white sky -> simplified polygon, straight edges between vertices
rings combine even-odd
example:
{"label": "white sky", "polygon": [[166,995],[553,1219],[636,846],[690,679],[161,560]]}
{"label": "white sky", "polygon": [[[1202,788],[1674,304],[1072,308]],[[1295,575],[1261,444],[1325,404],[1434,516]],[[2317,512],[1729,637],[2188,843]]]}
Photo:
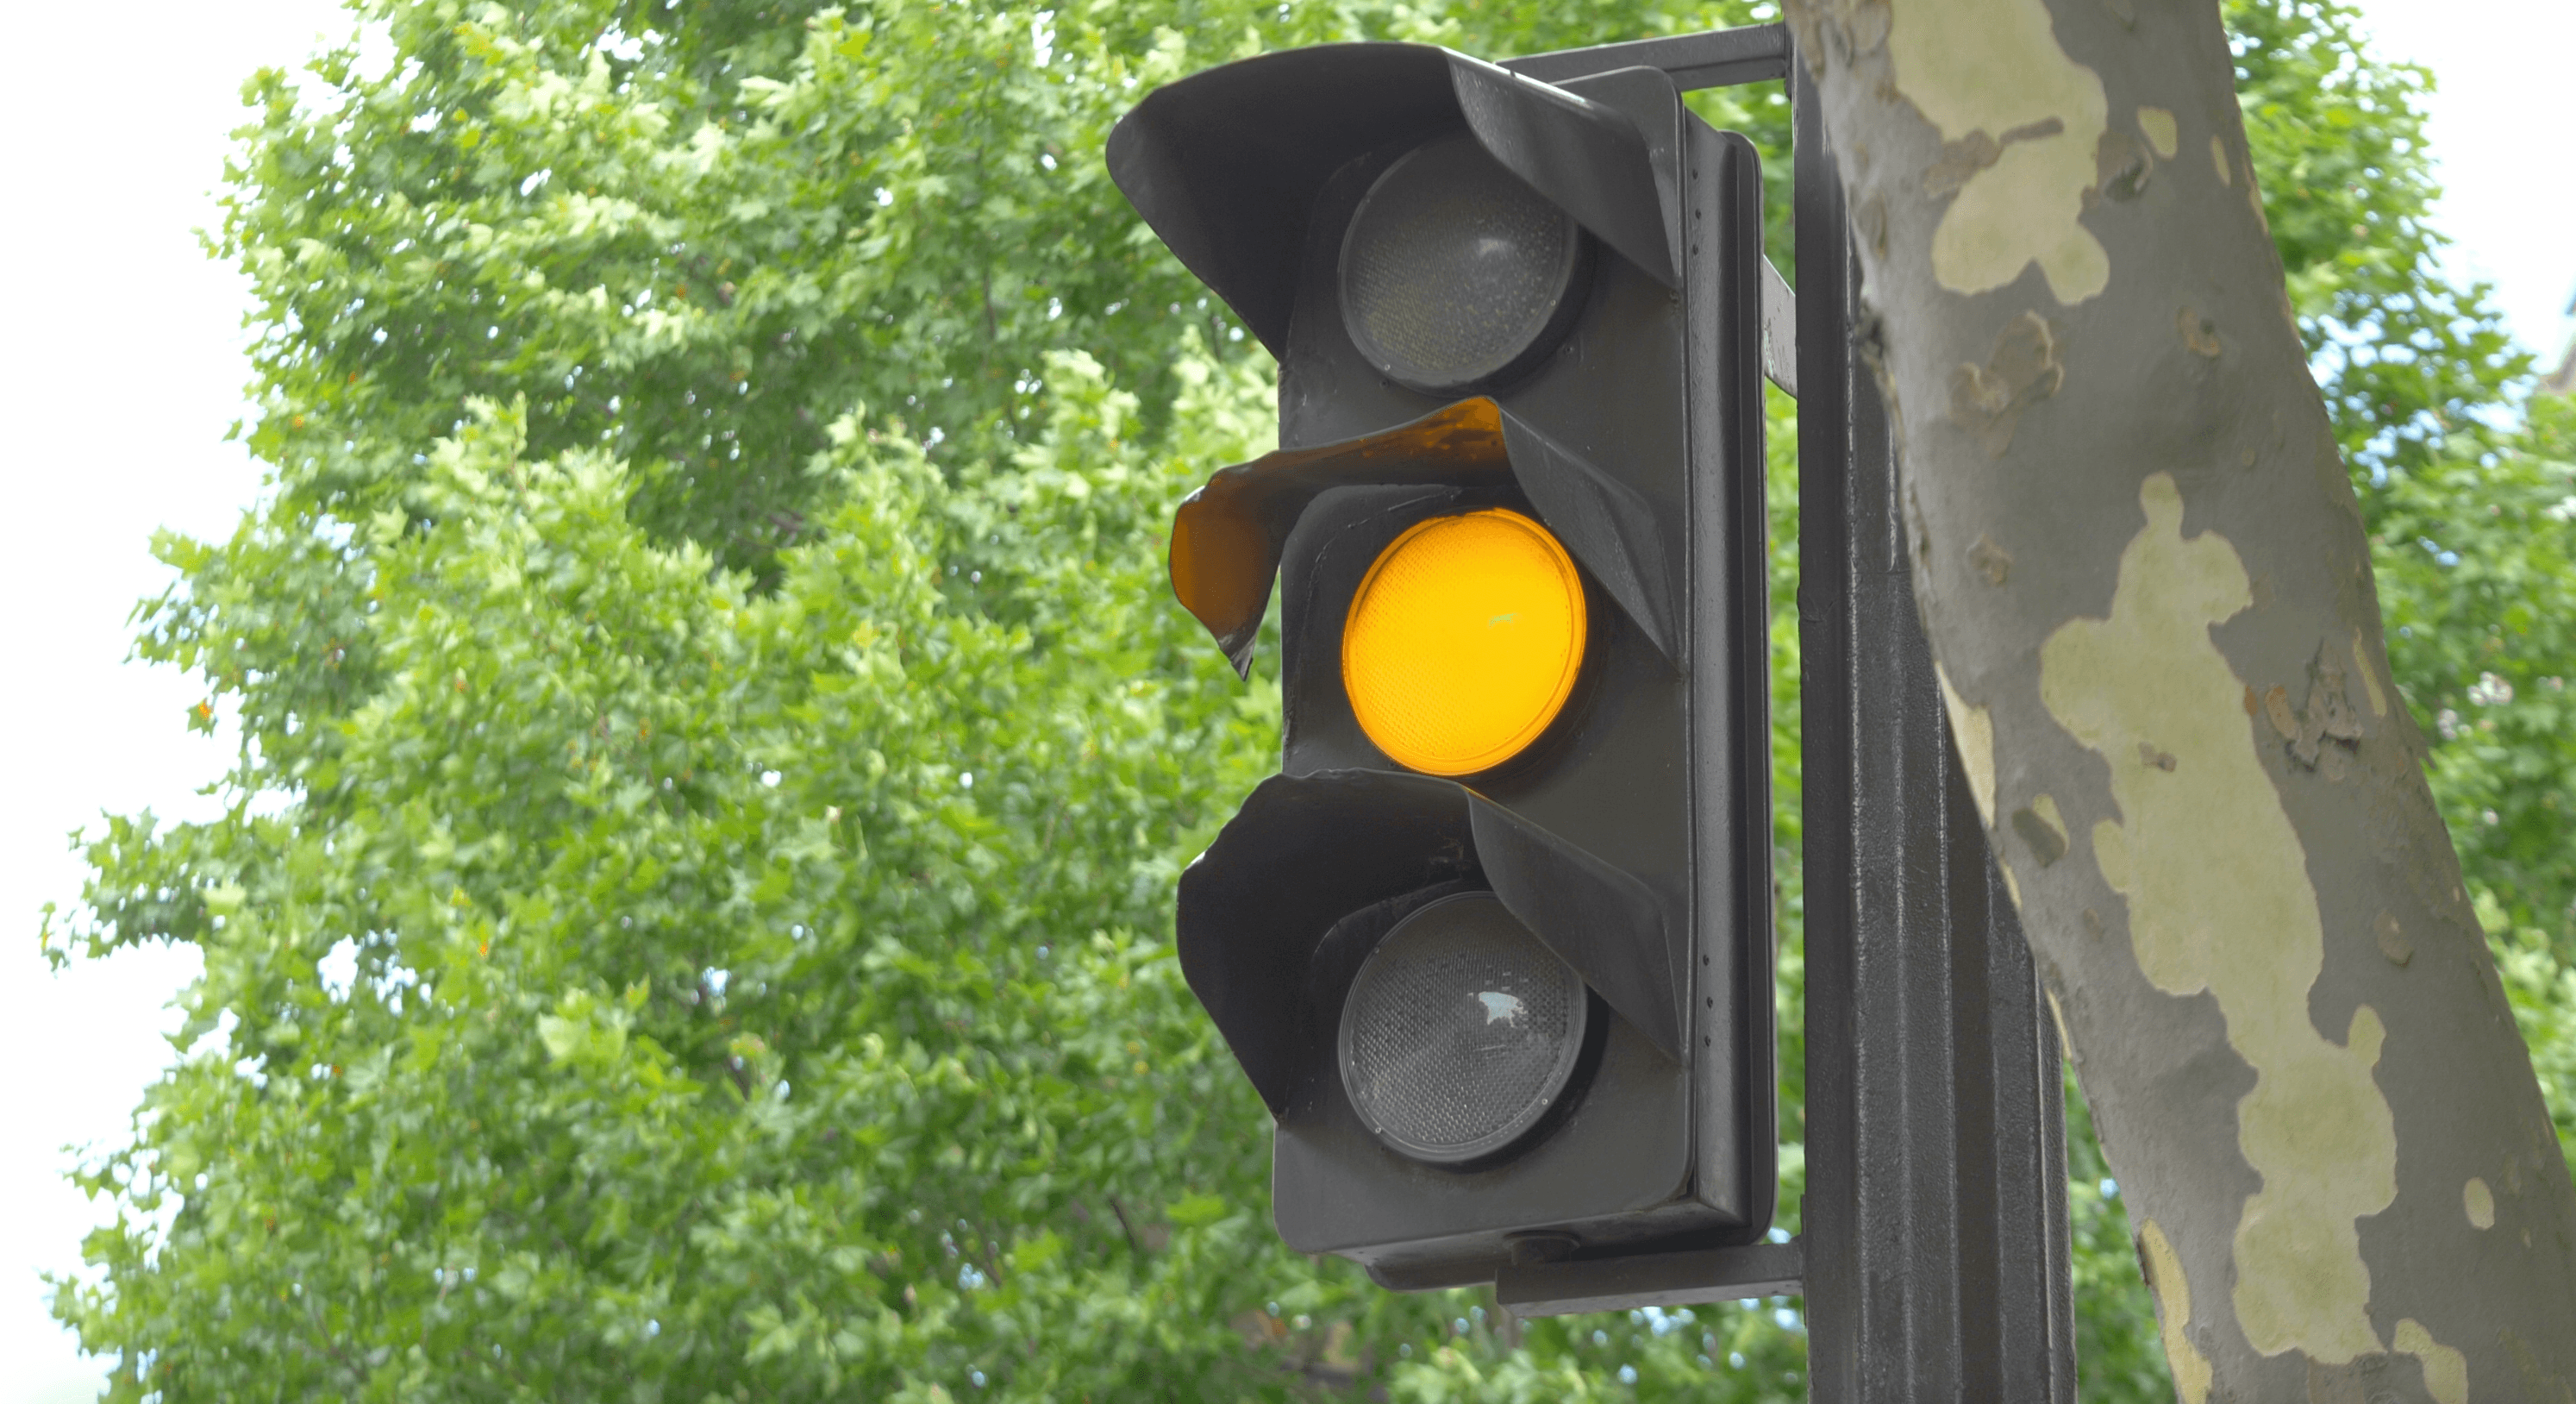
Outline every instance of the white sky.
{"label": "white sky", "polygon": [[2519,339],[2552,366],[2576,324],[2564,315],[2576,287],[2576,199],[2562,176],[2568,55],[2576,50],[2576,7],[2559,0],[2359,0],[2383,56],[2421,63],[2432,70],[2439,86],[2431,107],[2429,138],[2447,191],[2438,223],[2456,242],[2449,262],[2455,277],[2493,281],[2498,304]]}
{"label": "white sky", "polygon": [[[241,282],[201,256],[190,230],[216,222],[212,198],[241,79],[259,64],[288,62],[347,27],[328,0],[138,1],[119,7],[113,44],[102,46],[96,15],[77,6],[8,0],[13,51],[53,57],[17,66],[0,97],[0,188],[15,192],[0,227],[0,264],[18,271],[9,336],[0,339],[0,472],[19,511],[19,545],[0,555],[0,657],[19,659],[0,695],[0,734],[20,738],[7,804],[0,804],[0,1068],[0,1323],[0,1404],[59,1404],[92,1398],[102,1371],[82,1362],[45,1313],[36,1271],[73,1269],[95,1210],[59,1180],[62,1146],[118,1137],[141,1088],[168,1059],[169,994],[193,974],[194,960],[152,951],[50,977],[34,953],[40,904],[76,902],[82,873],[62,837],[105,811],[203,815],[209,803],[192,792],[220,771],[229,746],[187,733],[181,717],[201,695],[176,674],[126,663],[128,608],[167,579],[145,549],[156,526],[220,538],[258,491],[258,470],[222,436],[241,402]],[[2385,53],[2426,62],[2442,81],[2431,133],[2451,191],[2441,222],[2460,242],[2453,270],[2497,282],[2499,301],[2523,342],[2554,360],[2572,325],[2562,314],[2576,285],[2576,195],[2532,154],[2562,146],[2562,56],[2576,51],[2576,7],[2530,0],[2363,0]]]}
{"label": "white sky", "polygon": [[196,963],[154,950],[52,978],[34,952],[38,907],[78,901],[82,873],[63,836],[102,811],[204,812],[193,790],[221,771],[226,747],[183,729],[183,710],[200,697],[175,672],[125,664],[128,608],[168,578],[146,549],[157,526],[220,539],[257,491],[258,471],[224,438],[247,377],[238,325],[246,298],[240,281],[201,255],[191,230],[217,222],[211,199],[245,76],[349,30],[329,0],[129,0],[108,23],[83,5],[6,0],[12,73],[0,93],[0,189],[10,192],[0,224],[0,265],[18,270],[0,359],[0,477],[15,511],[17,542],[0,556],[0,653],[15,681],[0,689],[0,735],[17,738],[0,820],[0,1068],[0,1307],[0,1403],[59,1404],[95,1398],[104,1370],[84,1363],[45,1313],[37,1270],[74,1270],[93,1209],[58,1178],[62,1144],[116,1138],[142,1087],[168,1058],[166,1001]]}

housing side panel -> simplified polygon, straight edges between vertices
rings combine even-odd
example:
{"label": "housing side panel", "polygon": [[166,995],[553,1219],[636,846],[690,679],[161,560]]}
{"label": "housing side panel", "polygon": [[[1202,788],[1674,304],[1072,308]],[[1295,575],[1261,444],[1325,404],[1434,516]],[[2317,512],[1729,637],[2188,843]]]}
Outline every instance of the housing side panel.
{"label": "housing side panel", "polygon": [[1698,1198],[1739,1222],[1738,1240],[1758,1238],[1770,1227],[1776,1195],[1776,1118],[1768,682],[1768,609],[1760,327],[1761,191],[1758,155],[1747,140],[1685,117],[1683,254],[1687,265],[1690,462],[1692,660],[1693,942],[1698,954],[1692,997],[1697,1104],[1694,1132]]}

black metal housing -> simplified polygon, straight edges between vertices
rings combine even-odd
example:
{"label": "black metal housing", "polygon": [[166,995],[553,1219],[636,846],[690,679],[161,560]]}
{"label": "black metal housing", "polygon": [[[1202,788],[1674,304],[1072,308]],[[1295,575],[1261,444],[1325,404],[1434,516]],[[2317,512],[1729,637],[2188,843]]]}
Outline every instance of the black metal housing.
{"label": "black metal housing", "polygon": [[[1220,67],[1154,93],[1112,133],[1111,172],[1155,229],[1280,358],[1281,451],[1219,473],[1180,512],[1172,556],[1175,590],[1244,669],[1278,573],[1286,708],[1282,774],[1262,784],[1181,882],[1177,938],[1183,970],[1277,1120],[1274,1206],[1291,1246],[1355,1257],[1384,1285],[1413,1289],[1495,1280],[1520,1234],[1561,1235],[1581,1257],[1752,1240],[1769,1227],[1774,1187],[1765,563],[1760,404],[1760,181],[1751,145],[1687,115],[1667,77],[1643,68],[1550,86],[1436,48],[1371,44],[1291,51]],[[1528,511],[1566,543],[1597,602],[1582,684],[1545,737],[1496,769],[1455,782],[1401,771],[1359,729],[1340,681],[1338,640],[1354,589],[1382,547],[1423,518],[1490,504]],[[1492,1161],[1451,1169],[1406,1159],[1376,1139],[1351,1108],[1330,1056],[1334,1023],[1356,963],[1406,913],[1448,892],[1486,889],[1582,976],[1603,1007],[1580,1072],[1547,1126]],[[1337,263],[1342,231],[1376,175],[1424,140],[1461,128],[1617,255],[1594,258],[1557,348],[1519,378],[1470,400],[1444,400],[1393,383],[1355,348],[1340,316]]]}
{"label": "black metal housing", "polygon": [[[2030,960],[1959,781],[1910,596],[1886,415],[1852,338],[1861,310],[1847,208],[1809,79],[1779,24],[1524,56],[1501,66],[1647,117],[1638,135],[1658,140],[1668,90],[1788,80],[1797,125],[1795,342],[1784,282],[1769,272],[1775,378],[1808,391],[1800,421],[1808,958],[1808,1184],[1800,1239],[1713,1247],[1769,1219],[1768,902],[1742,928],[1743,1087],[1762,1077],[1743,1183],[1761,1205],[1735,1232],[1656,1234],[1655,1209],[1637,1215],[1647,1235],[1564,1256],[1567,1238],[1544,1231],[1446,1245],[1402,1242],[1422,1229],[1415,1198],[1376,1215],[1326,1200],[1345,1127],[1298,1081],[1297,1022],[1264,1036],[1243,1023],[1267,978],[1303,1010],[1344,986],[1372,941],[1425,901],[1488,884],[1475,791],[1384,771],[1331,770],[1333,726],[1290,731],[1309,769],[1265,783],[1244,810],[1277,831],[1279,868],[1326,880],[1263,888],[1279,905],[1277,929],[1226,952],[1185,938],[1183,964],[1280,1120],[1280,1223],[1325,1225],[1376,1250],[1372,1271],[1391,1286],[1435,1285],[1492,1267],[1500,1304],[1528,1316],[1804,1292],[1817,1400],[2072,1399],[2075,1379],[2057,1049]],[[1160,233],[1282,354],[1291,334],[1306,214],[1348,153],[1417,139],[1466,109],[1426,76],[1463,61],[1390,45],[1359,55],[1280,56],[1161,108],[1112,141],[1112,170]],[[1281,471],[1216,482],[1196,502],[1209,546],[1199,566],[1247,555],[1259,564],[1188,577],[1176,539],[1175,585],[1243,667],[1287,536],[1328,489],[1359,483],[1544,497],[1490,401],[1440,407],[1398,400],[1346,414],[1328,377],[1311,373],[1293,396],[1283,375]],[[1650,162],[1689,298],[1690,506],[1681,588],[1691,612],[1664,655],[1701,687],[1762,682],[1682,653],[1701,624],[1732,609],[1743,640],[1762,631],[1758,429],[1722,406],[1743,348],[1738,305],[1707,290],[1748,255],[1728,245],[1710,275],[1702,205],[1679,197],[1667,166]],[[1765,775],[1760,719],[1691,713],[1694,852],[1754,839],[1727,828],[1743,776]],[[1607,1039],[1636,1020],[1597,1018],[1581,1077],[1603,1080],[1602,1099],[1652,1116],[1653,1060]],[[1614,1168],[1667,1147],[1626,1118],[1556,1131],[1588,1138]],[[1502,1223],[1546,1195],[1554,1167],[1541,1158],[1487,1218]],[[1703,1108],[1662,1107],[1665,1117],[1697,1113],[1697,1160],[1718,1166],[1730,1152]],[[1223,889],[1255,879],[1239,864],[1201,862],[1184,881]],[[1767,899],[1767,866],[1730,872],[1736,902]],[[1356,893],[1380,891],[1300,945],[1320,913]],[[1716,906],[1693,892],[1691,939],[1708,940]],[[1712,982],[1684,1010],[1704,1040]],[[1631,550],[1639,582],[1651,573],[1628,528],[1603,534]],[[1351,803],[1371,806],[1364,832],[1340,824]],[[1622,616],[1651,633],[1643,594]],[[1285,114],[1289,122],[1246,140],[1241,129]],[[1576,558],[1598,578],[1599,540]],[[1568,715],[1589,716],[1596,678]]]}
{"label": "black metal housing", "polygon": [[1805,1263],[1812,1397],[1824,1401],[2006,1400],[2058,1404],[2076,1397],[2060,1053],[2045,995],[1957,759],[1911,587],[1895,444],[1876,378],[1850,334],[1863,311],[1845,196],[1808,74],[1791,72],[1796,118],[1799,356],[1807,1012]]}

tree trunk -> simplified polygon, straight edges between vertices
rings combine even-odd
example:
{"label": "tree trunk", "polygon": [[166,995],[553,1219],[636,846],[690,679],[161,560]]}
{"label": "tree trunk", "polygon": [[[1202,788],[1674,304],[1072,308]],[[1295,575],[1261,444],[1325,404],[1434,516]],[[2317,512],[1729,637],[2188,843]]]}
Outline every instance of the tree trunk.
{"label": "tree trunk", "polygon": [[2226,37],[2215,4],[2087,0],[1790,0],[1789,13],[1847,181],[1882,384],[1900,446],[1914,583],[1960,752],[2128,1206],[2182,1400],[2576,1399],[2576,1194],[2423,774],[2424,745],[2390,679],[2359,508],[2303,353],[2248,162]]}

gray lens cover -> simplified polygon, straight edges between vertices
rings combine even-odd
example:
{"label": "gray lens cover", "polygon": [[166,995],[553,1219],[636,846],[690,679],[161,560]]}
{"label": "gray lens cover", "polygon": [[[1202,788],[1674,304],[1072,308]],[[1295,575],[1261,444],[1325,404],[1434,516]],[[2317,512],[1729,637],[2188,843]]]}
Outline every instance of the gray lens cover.
{"label": "gray lens cover", "polygon": [[1361,964],[1345,1001],[1336,1050],[1344,1086],[1361,1117],[1383,1141],[1407,1156],[1444,1165],[1472,1160],[1505,1148],[1535,1126],[1565,1090],[1585,1039],[1588,996],[1581,979],[1489,893],[1471,892],[1443,899],[1419,910],[1391,929]]}
{"label": "gray lens cover", "polygon": [[1581,304],[1574,290],[1587,259],[1588,238],[1571,215],[1533,190],[1494,159],[1474,138],[1462,132],[1435,139],[1405,155],[1381,174],[1357,207],[1345,234],[1339,262],[1341,306],[1353,343],[1373,365],[1399,383],[1424,392],[1445,393],[1509,379],[1529,369],[1552,348]]}

